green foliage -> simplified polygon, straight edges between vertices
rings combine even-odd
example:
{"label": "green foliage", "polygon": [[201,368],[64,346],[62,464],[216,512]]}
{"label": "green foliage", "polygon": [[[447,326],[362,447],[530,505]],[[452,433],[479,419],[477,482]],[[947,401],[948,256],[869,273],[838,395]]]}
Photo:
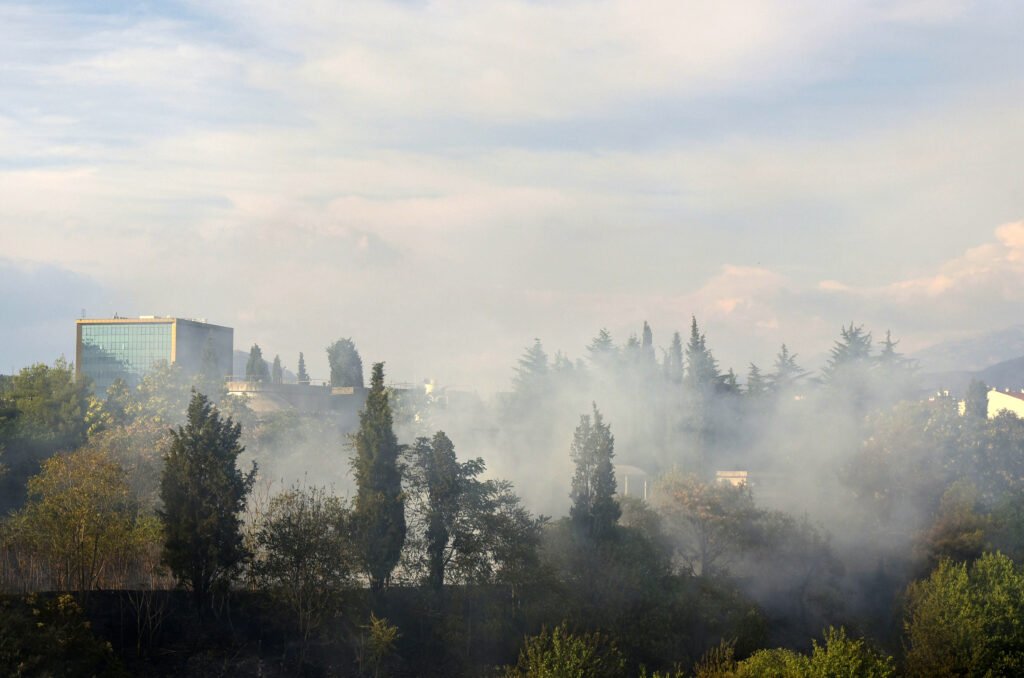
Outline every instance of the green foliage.
{"label": "green foliage", "polygon": [[985,554],[971,565],[945,560],[926,579],[913,584],[908,590],[905,622],[907,675],[914,677],[947,676],[1020,676],[1024,670],[1024,580],[1024,575],[1009,558],[1000,554]]}
{"label": "green foliage", "polygon": [[308,384],[310,381],[310,377],[307,371],[303,353],[301,351],[299,355],[297,371],[297,382],[300,384]]}
{"label": "green foliage", "polygon": [[404,479],[409,520],[408,565],[412,571],[420,573],[424,582],[435,593],[441,592],[444,583],[520,583],[536,565],[539,525],[521,505],[508,483],[492,480],[482,481],[477,478],[484,470],[484,463],[480,458],[458,462],[451,442],[443,432],[437,432],[432,439],[419,438],[411,451]]}
{"label": "green foliage", "polygon": [[398,627],[390,623],[387,618],[378,618],[371,611],[369,623],[362,627],[366,632],[360,656],[360,665],[365,673],[372,671],[373,676],[379,676],[381,667],[387,657],[394,651],[396,642],[401,636]]}
{"label": "green foliage", "polygon": [[760,650],[736,665],[733,673],[709,674],[716,676],[742,678],[891,678],[896,674],[893,657],[883,655],[869,646],[864,639],[852,639],[847,636],[844,629],[829,628],[825,633],[824,646],[815,641],[810,656],[797,653],[787,649]]}
{"label": "green foliage", "polygon": [[349,585],[354,567],[348,508],[340,498],[327,495],[323,489],[293,487],[273,497],[255,532],[256,552],[252,567],[256,582],[293,612],[304,642],[330,618],[340,604],[340,597],[345,586]]}
{"label": "green foliage", "polygon": [[271,370],[271,382],[274,384],[283,384],[283,370],[279,355],[275,355]]}
{"label": "green foliage", "polygon": [[570,632],[567,624],[563,623],[551,631],[543,630],[540,634],[526,639],[516,665],[505,671],[504,678],[626,678],[626,661],[613,640],[599,633],[586,633],[578,634]]}
{"label": "green foliage", "polygon": [[239,516],[255,478],[256,466],[247,475],[240,472],[235,462],[243,450],[239,445],[240,427],[230,419],[222,420],[218,412],[202,394],[195,394],[189,406],[187,424],[172,432],[172,441],[165,458],[165,465],[160,484],[160,497],[164,507],[158,512],[164,524],[165,537],[163,561],[180,581],[189,587],[200,605],[215,591],[226,589],[248,556],[242,542]]}
{"label": "green foliage", "polygon": [[71,595],[62,595],[55,599],[40,600],[31,595],[20,601],[9,598],[0,599],[0,672],[12,678],[118,678],[129,675],[116,657],[110,644],[99,639],[92,632],[89,622],[84,620],[82,611]]}
{"label": "green foliage", "polygon": [[391,574],[399,560],[406,533],[404,503],[398,459],[401,449],[392,427],[392,417],[384,382],[383,363],[375,363],[372,370],[371,384],[364,409],[360,413],[360,428],[352,437],[352,444],[355,454],[352,462],[357,488],[354,516],[363,566],[370,579],[371,589],[377,593],[388,586]]}
{"label": "green foliage", "polygon": [[549,374],[549,367],[548,358],[539,339],[535,339],[533,344],[526,350],[519,360],[513,381],[514,391],[519,398],[528,401],[534,401],[544,398],[549,390],[548,378]]}
{"label": "green foliage", "polygon": [[920,546],[929,570],[933,569],[943,560],[948,558],[958,562],[972,562],[983,554],[993,521],[989,516],[978,513],[978,492],[974,483],[966,479],[961,479],[954,482],[943,494],[938,512],[935,519],[921,537]]}
{"label": "green foliage", "polygon": [[247,361],[245,374],[247,381],[261,381],[266,382],[270,380],[270,375],[269,368],[266,361],[262,356],[262,349],[255,343],[251,348],[249,356]]}
{"label": "green foliage", "polygon": [[610,425],[604,423],[602,416],[593,403],[593,421],[589,415],[582,415],[571,445],[571,457],[575,465],[575,471],[572,483],[571,497],[573,502],[570,512],[574,525],[584,534],[593,539],[606,539],[613,534],[615,525],[621,514],[621,510],[615,498],[616,483],[612,461],[614,454],[614,438],[610,431]]}
{"label": "green foliage", "polygon": [[28,482],[29,501],[25,508],[13,515],[8,526],[7,538],[24,559],[40,562],[50,574],[52,586],[58,590],[88,591],[103,584],[109,587],[135,584],[141,569],[157,538],[156,520],[140,511],[139,502],[127,481],[125,471],[104,452],[84,449],[69,455],[57,455],[43,463],[42,472]]}
{"label": "green foliage", "polygon": [[327,347],[328,362],[330,367],[330,383],[332,387],[364,387],[362,360],[354,344],[350,338],[344,338],[336,341]]}

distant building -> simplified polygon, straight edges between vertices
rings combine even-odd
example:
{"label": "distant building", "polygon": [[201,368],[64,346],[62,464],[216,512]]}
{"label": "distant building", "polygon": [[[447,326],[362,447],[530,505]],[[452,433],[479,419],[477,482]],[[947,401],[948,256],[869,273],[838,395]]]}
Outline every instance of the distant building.
{"label": "distant building", "polygon": [[988,392],[987,407],[987,414],[989,418],[993,418],[1001,412],[1005,410],[1024,418],[1024,393],[1007,390],[1003,391],[996,389],[992,389]]}
{"label": "distant building", "polygon": [[204,351],[208,343],[212,349],[217,373],[229,377],[232,369],[233,328],[210,324],[204,321],[150,316],[135,318],[85,319],[76,320],[76,374],[85,375],[92,379],[95,393],[102,394],[119,377],[133,389],[160,361],[177,364],[187,376],[194,376],[200,373]]}
{"label": "distant building", "polygon": [[748,481],[748,472],[744,470],[745,471],[718,471],[716,474],[716,482],[721,485],[727,484],[736,487],[741,487],[746,485]]}

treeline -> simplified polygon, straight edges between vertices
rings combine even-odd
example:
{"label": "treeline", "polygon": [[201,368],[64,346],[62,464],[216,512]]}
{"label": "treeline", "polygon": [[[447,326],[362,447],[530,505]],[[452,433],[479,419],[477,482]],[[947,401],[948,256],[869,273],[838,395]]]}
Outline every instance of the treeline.
{"label": "treeline", "polygon": [[[236,675],[763,676],[1016,675],[1024,661],[1024,579],[1024,423],[1007,413],[988,420],[975,395],[962,414],[954,401],[922,399],[913,386],[914,369],[888,336],[877,352],[861,327],[844,327],[822,374],[808,375],[784,345],[771,369],[749,368],[745,384],[719,367],[694,319],[687,345],[678,334],[658,357],[649,327],[620,347],[602,331],[584,361],[549,360],[538,341],[522,356],[510,395],[489,405],[386,390],[382,364],[374,365],[360,424],[346,440],[333,425],[291,413],[257,416],[214,384],[203,386],[165,365],[132,391],[119,384],[95,399],[65,362],[29,367],[0,384],[0,440],[10,488],[2,531],[2,586],[11,594],[0,607],[0,666],[27,675],[116,675],[126,669],[142,675]],[[258,466],[288,452],[313,427],[335,466],[350,467],[354,491],[347,497],[317,482],[278,485],[259,480]],[[557,519],[531,513],[522,480],[547,474],[566,506]],[[624,495],[615,468],[621,460],[648,471],[647,497]],[[748,470],[748,484],[719,483],[716,470]],[[517,486],[490,475],[495,466],[519,471]]]}

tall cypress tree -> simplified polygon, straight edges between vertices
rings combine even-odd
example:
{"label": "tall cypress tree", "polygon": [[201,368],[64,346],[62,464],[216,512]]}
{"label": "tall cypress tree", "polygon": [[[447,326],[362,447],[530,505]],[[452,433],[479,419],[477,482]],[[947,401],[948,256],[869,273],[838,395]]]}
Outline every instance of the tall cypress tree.
{"label": "tall cypress tree", "polygon": [[392,571],[398,563],[406,534],[401,478],[398,461],[401,450],[392,426],[392,415],[384,383],[383,362],[373,364],[370,388],[364,409],[360,413],[360,427],[352,439],[355,454],[352,464],[357,486],[354,515],[362,561],[373,592],[378,593],[388,585]]}
{"label": "tall cypress tree", "polygon": [[275,355],[271,370],[271,381],[275,384],[283,384],[283,370],[279,355]]}
{"label": "tall cypress tree", "polygon": [[573,501],[570,514],[573,523],[582,534],[595,539],[605,539],[611,536],[621,514],[619,503],[614,497],[616,490],[616,483],[612,461],[614,454],[614,438],[610,431],[610,425],[605,424],[595,402],[593,406],[593,419],[588,415],[582,415],[571,446],[571,456],[575,464],[575,472],[570,495]]}
{"label": "tall cypress tree", "polygon": [[299,355],[297,371],[297,382],[300,384],[309,384],[310,380],[306,367],[303,354],[301,351]]}

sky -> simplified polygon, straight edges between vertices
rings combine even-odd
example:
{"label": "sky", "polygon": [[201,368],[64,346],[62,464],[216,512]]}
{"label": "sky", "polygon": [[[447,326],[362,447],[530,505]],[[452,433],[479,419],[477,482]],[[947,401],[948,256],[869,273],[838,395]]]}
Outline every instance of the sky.
{"label": "sky", "polygon": [[695,315],[722,367],[768,366],[783,341],[815,367],[846,323],[862,324],[878,337],[890,328],[904,351],[1018,323],[1024,303],[1024,5],[1013,1],[873,0],[712,2],[671,0],[493,1],[67,1],[0,2],[0,372],[74,353],[74,318],[149,314],[202,318],[235,328],[236,350],[258,344],[292,371],[302,350],[313,378],[328,376],[324,347],[339,337],[352,337],[366,364],[386,360],[388,379],[494,391],[508,388],[517,358],[534,338],[577,359],[602,327],[621,343],[648,321],[660,348]]}

